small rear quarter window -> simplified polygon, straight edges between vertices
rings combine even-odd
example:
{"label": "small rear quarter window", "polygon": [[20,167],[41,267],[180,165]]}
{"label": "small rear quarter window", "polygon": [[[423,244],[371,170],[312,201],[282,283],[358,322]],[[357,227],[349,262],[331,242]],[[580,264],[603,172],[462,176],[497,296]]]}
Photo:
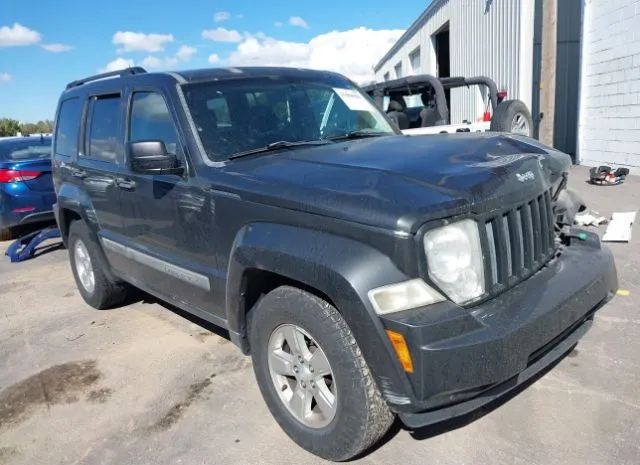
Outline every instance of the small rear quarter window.
{"label": "small rear quarter window", "polygon": [[78,149],[78,138],[82,112],[82,104],[79,98],[72,98],[63,101],[60,106],[55,132],[55,140],[54,153],[59,155],[71,157]]}

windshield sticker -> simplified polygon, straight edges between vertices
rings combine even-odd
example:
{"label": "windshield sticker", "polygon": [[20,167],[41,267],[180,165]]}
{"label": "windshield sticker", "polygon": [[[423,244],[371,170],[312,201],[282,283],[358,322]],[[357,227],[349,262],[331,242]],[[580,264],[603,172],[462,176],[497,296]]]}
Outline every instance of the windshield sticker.
{"label": "windshield sticker", "polygon": [[373,111],[371,103],[361,94],[357,90],[353,89],[337,88],[332,88],[335,92],[351,111]]}

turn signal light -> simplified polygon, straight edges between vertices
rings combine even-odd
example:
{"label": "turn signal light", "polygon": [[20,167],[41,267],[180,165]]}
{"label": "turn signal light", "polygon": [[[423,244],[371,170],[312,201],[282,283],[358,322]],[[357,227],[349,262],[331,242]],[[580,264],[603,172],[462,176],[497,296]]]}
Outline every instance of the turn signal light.
{"label": "turn signal light", "polygon": [[396,353],[397,357],[401,364],[405,372],[409,373],[413,373],[414,370],[411,356],[407,345],[403,335],[397,332],[390,330],[386,330],[387,335],[392,344]]}

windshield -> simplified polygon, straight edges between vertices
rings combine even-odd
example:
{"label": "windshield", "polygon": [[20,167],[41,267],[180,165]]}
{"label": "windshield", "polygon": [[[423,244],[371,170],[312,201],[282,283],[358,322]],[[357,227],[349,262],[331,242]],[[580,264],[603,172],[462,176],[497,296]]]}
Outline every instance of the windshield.
{"label": "windshield", "polygon": [[42,159],[51,158],[51,138],[46,139],[28,140],[29,141],[21,140],[7,142],[0,144],[0,160],[9,161],[16,161]]}
{"label": "windshield", "polygon": [[183,85],[186,102],[208,157],[215,161],[226,160],[235,154],[242,153],[268,146],[277,142],[295,142],[329,140],[356,133],[362,136],[395,134],[394,130],[383,115],[361,91],[344,79],[308,80],[260,77],[189,84]]}

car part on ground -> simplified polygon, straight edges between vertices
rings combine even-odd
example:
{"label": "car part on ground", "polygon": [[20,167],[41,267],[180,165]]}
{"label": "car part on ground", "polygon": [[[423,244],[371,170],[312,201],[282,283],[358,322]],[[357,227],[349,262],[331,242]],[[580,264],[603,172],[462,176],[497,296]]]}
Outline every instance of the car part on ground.
{"label": "car part on ground", "polygon": [[620,168],[614,169],[609,166],[603,165],[601,166],[590,168],[590,184],[605,186],[621,184],[630,172],[628,168]]}
{"label": "car part on ground", "polygon": [[[57,197],[56,216],[81,296],[96,309],[115,305],[126,297],[130,284],[228,331],[231,341],[253,358],[257,382],[273,416],[299,445],[327,459],[346,460],[368,449],[384,434],[396,415],[412,427],[454,417],[504,393],[505,389],[562,356],[564,340],[578,340],[594,312],[614,295],[618,283],[612,257],[593,234],[573,228],[558,228],[556,207],[571,163],[569,156],[521,135],[489,133],[404,137],[389,120],[351,81],[334,73],[288,68],[231,68],[148,74],[138,69],[96,76],[72,83],[62,95],[56,117],[56,141],[53,158]],[[434,114],[417,115],[428,122]]]}
{"label": "car part on ground", "polygon": [[56,227],[49,227],[42,230],[35,231],[16,240],[9,246],[5,253],[5,255],[9,257],[12,263],[21,262],[33,258],[37,251],[37,247],[47,240],[61,237],[60,230]]}

